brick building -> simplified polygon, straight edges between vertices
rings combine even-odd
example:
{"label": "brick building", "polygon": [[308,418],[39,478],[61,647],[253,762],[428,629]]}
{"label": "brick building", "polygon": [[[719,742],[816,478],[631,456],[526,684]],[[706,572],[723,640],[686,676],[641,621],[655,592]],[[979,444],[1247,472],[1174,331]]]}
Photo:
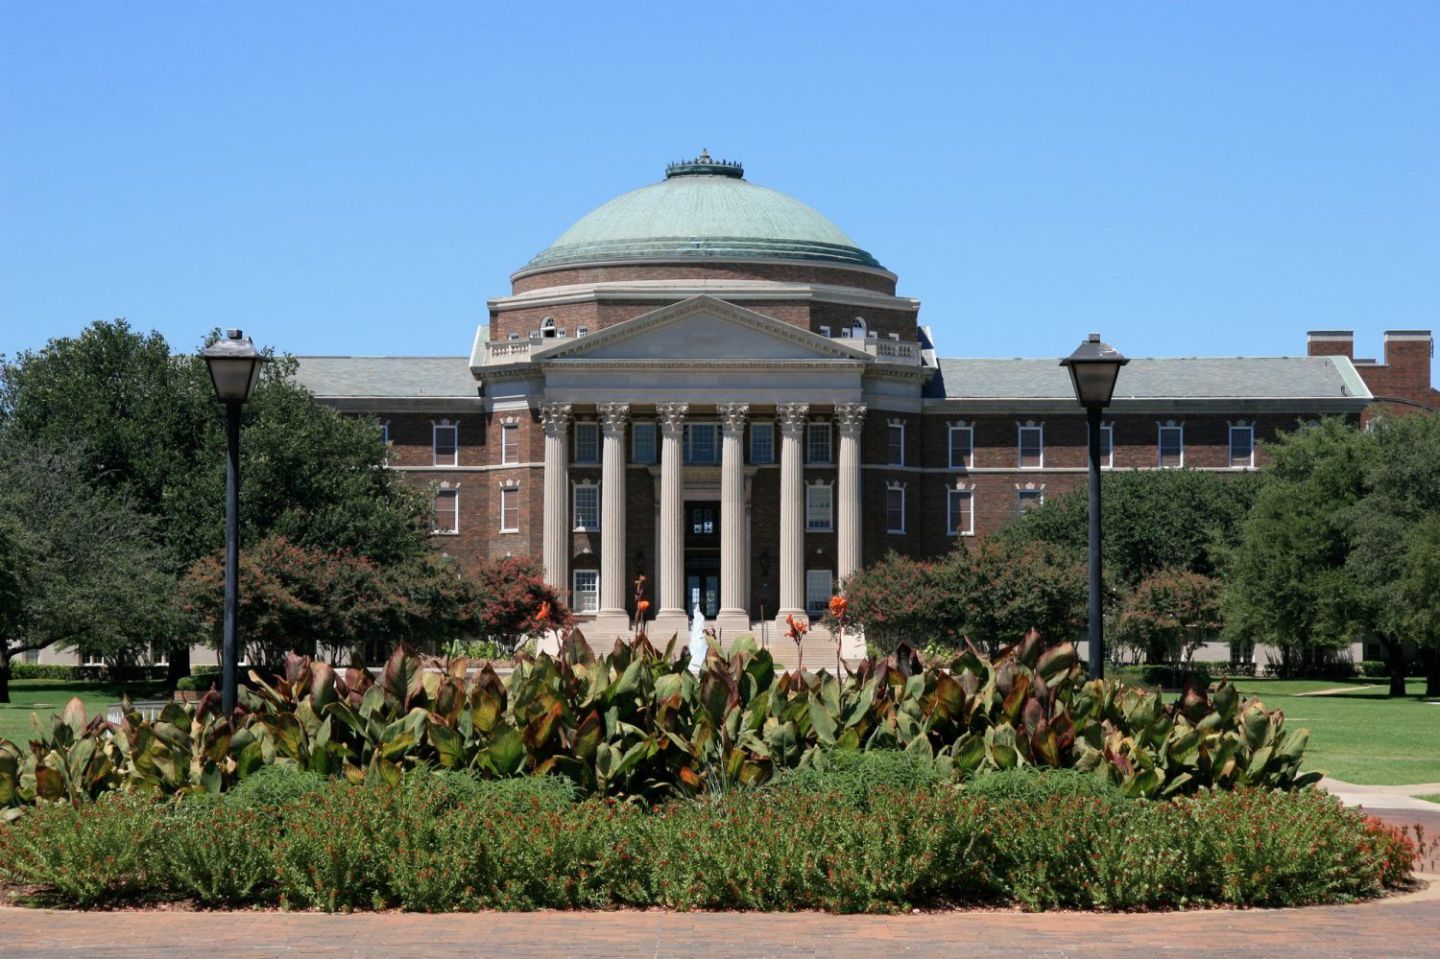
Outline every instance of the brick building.
{"label": "brick building", "polygon": [[[583,218],[512,276],[511,293],[494,299],[467,356],[301,357],[298,378],[326,403],[376,420],[391,442],[390,464],[434,492],[437,547],[467,563],[510,554],[541,556],[550,579],[567,591],[593,639],[626,631],[632,579],[646,573],[664,635],[697,608],[732,634],[824,605],[838,579],[891,550],[932,557],[1085,480],[1085,423],[1058,359],[953,359],[941,357],[914,299],[897,293],[897,277],[819,213],[797,200],[745,181],[741,167],[702,156],[667,168],[665,179],[610,200]],[[1368,418],[1378,406],[1397,411],[1440,408],[1429,380],[1431,337],[1427,331],[1391,331],[1383,364],[1355,359],[1350,332],[1311,332],[1306,356],[1134,359],[1122,372],[1103,428],[1108,469],[1254,470],[1265,456],[1257,444],[1320,415]]]}

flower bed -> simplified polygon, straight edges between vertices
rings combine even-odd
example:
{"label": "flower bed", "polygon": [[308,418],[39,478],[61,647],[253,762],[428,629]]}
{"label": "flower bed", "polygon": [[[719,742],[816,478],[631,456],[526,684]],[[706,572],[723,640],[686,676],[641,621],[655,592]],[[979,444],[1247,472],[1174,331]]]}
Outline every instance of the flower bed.
{"label": "flower bed", "polygon": [[379,676],[291,656],[284,675],[244,690],[234,722],[220,716],[219,698],[211,692],[194,704],[172,703],[153,721],[130,709],[119,724],[88,720],[77,700],[28,749],[0,740],[0,808],[56,801],[84,802],[116,789],[169,793],[228,791],[265,766],[284,764],[355,782],[373,773],[394,784],[411,768],[457,769],[492,778],[554,773],[570,779],[585,793],[659,800],[768,781],[831,750],[907,751],[930,757],[954,780],[1017,766],[1076,768],[1118,785],[1129,795],[1164,798],[1216,787],[1299,788],[1319,775],[1299,772],[1307,733],[1285,728],[1283,717],[1221,682],[1215,689],[1189,688],[1169,703],[1159,693],[1109,681],[1087,681],[1070,644],[1047,646],[1034,633],[992,658],[967,650],[942,663],[923,665],[912,649],[864,663],[843,678],[824,671],[779,671],[769,654],[743,639],[691,671],[687,652],[658,651],[642,636],[598,658],[576,633],[566,638],[557,656],[520,657],[512,674],[503,680],[487,666],[472,674],[465,659],[448,660],[438,671],[401,646]]}
{"label": "flower bed", "polygon": [[891,776],[858,790],[816,776],[651,807],[599,797],[575,802],[567,783],[551,778],[485,782],[463,774],[420,772],[393,786],[378,780],[362,785],[307,776],[263,776],[235,794],[162,801],[120,793],[88,805],[44,805],[0,830],[0,876],[31,901],[75,907],[188,900],[216,908],[257,904],[331,911],[393,907],[422,911],[649,906],[689,909],[884,911],[975,904],[1104,910],[1328,903],[1375,895],[1405,883],[1417,849],[1409,839],[1313,790],[1208,792],[1161,802],[1133,800],[1095,787],[1094,777],[1053,774],[1054,781],[1009,788],[999,773],[965,789],[944,782],[906,783]]}

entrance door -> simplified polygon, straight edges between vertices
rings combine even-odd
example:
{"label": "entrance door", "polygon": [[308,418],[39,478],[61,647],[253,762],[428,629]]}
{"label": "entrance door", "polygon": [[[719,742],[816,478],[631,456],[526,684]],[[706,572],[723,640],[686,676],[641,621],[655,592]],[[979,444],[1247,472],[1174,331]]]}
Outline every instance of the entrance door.
{"label": "entrance door", "polygon": [[685,550],[686,617],[693,617],[697,607],[703,617],[709,619],[718,616],[720,603],[719,586],[720,564],[720,504],[716,501],[692,501],[686,503]]}

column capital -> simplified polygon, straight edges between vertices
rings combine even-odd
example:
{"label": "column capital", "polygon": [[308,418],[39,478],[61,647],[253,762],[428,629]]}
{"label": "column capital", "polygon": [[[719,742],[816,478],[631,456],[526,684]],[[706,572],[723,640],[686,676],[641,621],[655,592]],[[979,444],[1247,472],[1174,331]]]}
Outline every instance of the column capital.
{"label": "column capital", "polygon": [[742,435],[750,405],[743,403],[718,404],[717,410],[721,423],[722,435],[731,436]]}
{"label": "column capital", "polygon": [[867,407],[860,403],[837,404],[835,411],[835,420],[842,437],[858,438],[861,434]]}
{"label": "column capital", "polygon": [[572,404],[567,402],[549,402],[541,405],[539,409],[541,421],[546,433],[550,435],[562,435],[566,432],[573,417]]}
{"label": "column capital", "polygon": [[782,436],[801,437],[808,422],[809,405],[804,403],[785,403],[777,405],[777,420]]}
{"label": "column capital", "polygon": [[607,437],[623,437],[629,419],[629,403],[604,403],[598,405],[598,415],[602,428],[603,434]]}
{"label": "column capital", "polygon": [[658,404],[656,416],[662,435],[679,437],[683,434],[684,421],[688,411],[688,404],[681,403]]}

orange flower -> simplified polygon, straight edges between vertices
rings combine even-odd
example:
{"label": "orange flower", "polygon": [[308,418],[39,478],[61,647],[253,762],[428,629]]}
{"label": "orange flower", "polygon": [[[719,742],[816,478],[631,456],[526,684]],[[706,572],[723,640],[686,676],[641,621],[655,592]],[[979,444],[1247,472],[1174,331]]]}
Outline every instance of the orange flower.
{"label": "orange flower", "polygon": [[637,614],[642,615],[642,616],[647,612],[651,605],[649,601],[641,598],[636,604]]}
{"label": "orange flower", "polygon": [[551,604],[547,601],[543,601],[535,617],[535,621],[538,626],[542,628],[548,628],[551,620]]}
{"label": "orange flower", "polygon": [[848,606],[848,602],[843,595],[835,594],[829,602],[829,612],[838,619],[843,619]]}
{"label": "orange flower", "polygon": [[786,619],[788,627],[787,634],[798,645],[809,628],[808,624],[804,620],[797,621],[792,614],[787,614]]}

